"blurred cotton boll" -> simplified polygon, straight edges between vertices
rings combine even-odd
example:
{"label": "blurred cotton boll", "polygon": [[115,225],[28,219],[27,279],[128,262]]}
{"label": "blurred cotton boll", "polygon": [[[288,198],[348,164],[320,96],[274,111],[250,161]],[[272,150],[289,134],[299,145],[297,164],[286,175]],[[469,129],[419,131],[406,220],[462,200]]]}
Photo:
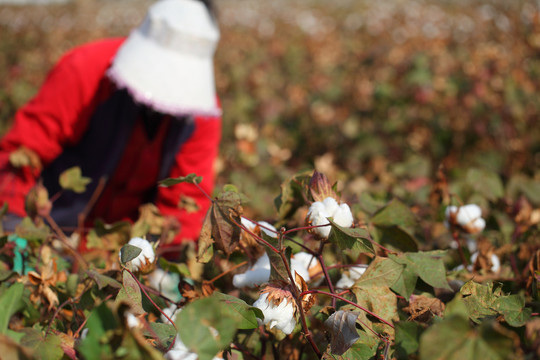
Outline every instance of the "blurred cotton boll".
{"label": "blurred cotton boll", "polygon": [[[492,266],[490,269],[491,271],[495,273],[499,271],[500,269],[500,261],[499,257],[495,254],[491,254],[491,256],[489,258],[491,262]],[[470,260],[471,264],[475,264],[475,263],[478,258],[479,254],[480,253],[476,252],[472,254]]]}
{"label": "blurred cotton boll", "polygon": [[[269,281],[270,275],[270,261],[266,252],[255,262],[255,264],[244,273],[233,275],[233,285],[237,288],[258,286]],[[297,272],[306,281],[310,281],[310,275],[308,267],[318,266],[318,262],[315,258],[310,264],[311,259],[308,259],[311,255],[304,253],[299,253],[292,256],[290,264],[292,273]]]}
{"label": "blurred cotton boll", "polygon": [[321,226],[313,229],[313,232],[322,238],[328,238],[331,229],[330,225],[326,226],[322,226],[330,223],[327,218],[331,217],[337,225],[344,227],[351,227],[354,220],[350,208],[346,203],[338,204],[336,200],[331,197],[327,197],[322,202],[316,201],[310,207],[307,216],[307,222],[312,226]]}
{"label": "blurred cotton boll", "polygon": [[178,289],[178,284],[180,280],[180,276],[175,273],[171,273],[167,272],[159,268],[154,269],[148,276],[149,283],[151,287],[159,291],[163,295],[169,299],[173,301],[178,301],[182,298],[180,293]]}
{"label": "blurred cotton boll", "polygon": [[482,217],[482,210],[477,204],[469,204],[460,207],[454,206],[448,206],[445,211],[446,219],[445,224],[449,227],[456,226],[465,232],[471,234],[479,233],[484,229],[486,224],[484,219]]}
{"label": "blurred cotton boll", "polygon": [[[131,260],[132,270],[135,271],[144,271],[153,266],[155,259],[155,254],[154,249],[151,244],[147,240],[140,238],[132,238],[127,244],[140,248],[141,250],[140,254],[135,258]],[[122,249],[119,255],[120,261],[122,256]]]}
{"label": "blurred cotton boll", "polygon": [[367,265],[358,265],[360,266],[355,266],[348,269],[348,273],[343,273],[341,277],[336,284],[336,289],[350,289],[355,283],[365,272],[367,268]]}

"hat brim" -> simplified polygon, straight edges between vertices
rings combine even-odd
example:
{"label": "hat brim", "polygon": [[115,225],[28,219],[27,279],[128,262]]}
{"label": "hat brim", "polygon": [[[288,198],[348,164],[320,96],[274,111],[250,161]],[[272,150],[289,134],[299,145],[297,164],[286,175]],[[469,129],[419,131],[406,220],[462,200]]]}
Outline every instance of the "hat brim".
{"label": "hat brim", "polygon": [[172,51],[149,40],[137,30],[134,30],[120,47],[108,71],[108,75],[119,87],[127,89],[137,102],[147,105],[158,111],[177,116],[191,115],[210,116],[221,116],[221,110],[218,105],[215,90],[213,58],[180,53],[176,51]]}

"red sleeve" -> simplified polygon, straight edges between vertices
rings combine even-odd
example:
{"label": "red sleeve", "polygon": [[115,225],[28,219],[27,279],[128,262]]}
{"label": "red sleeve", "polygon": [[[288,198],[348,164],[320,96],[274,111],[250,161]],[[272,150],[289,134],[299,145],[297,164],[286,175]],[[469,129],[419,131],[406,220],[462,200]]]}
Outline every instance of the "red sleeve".
{"label": "red sleeve", "polygon": [[64,55],[48,75],[36,96],[16,113],[13,126],[10,130],[0,141],[0,203],[8,202],[10,212],[24,217],[24,198],[35,183],[38,174],[24,170],[11,168],[8,159],[11,152],[23,146],[35,152],[45,167],[58,156],[66,145],[74,144],[79,140],[87,126],[91,113],[95,107],[96,94],[105,71],[122,40],[117,38],[82,46]]}
{"label": "red sleeve", "polygon": [[[173,178],[184,176],[194,173],[198,176],[202,176],[203,180],[200,185],[208,195],[212,196],[215,179],[214,163],[218,154],[219,144],[221,137],[221,118],[195,117],[195,130],[190,139],[182,145],[176,156],[176,161],[169,176]],[[174,240],[175,244],[187,241],[197,241],[205,215],[211,203],[202,192],[192,184],[182,183],[169,187],[159,187],[156,203],[162,214],[176,217],[181,224],[180,232]],[[177,207],[182,196],[186,196],[195,200],[200,208],[197,212],[189,213],[184,209]]]}

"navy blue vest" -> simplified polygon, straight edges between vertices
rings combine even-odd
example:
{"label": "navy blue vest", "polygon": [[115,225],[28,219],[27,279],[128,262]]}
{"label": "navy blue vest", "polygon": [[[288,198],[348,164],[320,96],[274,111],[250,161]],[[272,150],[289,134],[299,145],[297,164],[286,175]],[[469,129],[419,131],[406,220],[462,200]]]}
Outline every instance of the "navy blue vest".
{"label": "navy blue vest", "polygon": [[[48,190],[51,196],[61,190],[59,183],[59,176],[65,170],[74,166],[81,166],[82,175],[92,179],[85,192],[80,194],[70,191],[66,191],[54,202],[51,216],[62,227],[77,227],[78,217],[83,211],[96,189],[101,178],[110,179],[114,172],[130,137],[136,121],[141,114],[145,110],[143,106],[136,104],[125,89],[115,90],[109,98],[97,106],[90,120],[88,128],[79,143],[74,146],[66,147],[63,151],[42,173],[43,184]],[[179,117],[172,120],[163,147],[158,181],[167,177],[174,163],[176,155],[180,147],[192,135],[194,128],[194,120],[189,117]],[[155,188],[149,192],[155,196],[157,189],[157,182]]]}

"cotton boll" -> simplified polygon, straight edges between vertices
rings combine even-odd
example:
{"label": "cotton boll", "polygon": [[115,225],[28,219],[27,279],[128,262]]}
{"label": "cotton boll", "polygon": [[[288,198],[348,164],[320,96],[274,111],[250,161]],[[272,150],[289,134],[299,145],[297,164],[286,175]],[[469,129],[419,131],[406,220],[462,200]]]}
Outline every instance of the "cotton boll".
{"label": "cotton boll", "polygon": [[148,275],[149,285],[153,288],[161,292],[165,296],[169,299],[173,301],[179,301],[182,297],[178,289],[178,284],[180,280],[179,275],[175,273],[171,273],[167,272],[159,268],[157,268]]}
{"label": "cotton boll", "polygon": [[[132,270],[135,271],[143,270],[150,265],[154,263],[155,259],[155,255],[154,250],[151,244],[147,240],[140,238],[132,238],[127,244],[140,248],[141,250],[140,254],[135,258],[131,260]],[[122,254],[120,251],[119,258],[121,259]]]}
{"label": "cotton boll", "polygon": [[347,227],[347,228],[352,226],[354,220],[350,208],[347,204],[344,203],[339,206],[334,213],[333,218],[334,222],[338,225],[343,227]]}
{"label": "cotton boll", "polygon": [[[490,258],[490,259],[492,266],[490,270],[495,273],[499,271],[500,269],[500,260],[496,254],[492,254]],[[472,254],[470,260],[471,264],[474,264],[476,261],[478,257],[479,253],[477,252],[476,252]]]}
{"label": "cotton boll", "polygon": [[137,328],[142,326],[140,319],[131,313],[128,312],[124,314],[127,322],[127,326],[130,328]]}
{"label": "cotton boll", "polygon": [[[162,309],[163,313],[166,315],[174,322],[176,319],[177,314],[179,313],[181,309],[178,308],[175,304],[171,304],[169,307]],[[165,323],[169,323],[169,321],[162,313],[161,315],[161,320]]]}
{"label": "cotton boll", "polygon": [[276,306],[272,301],[268,301],[269,293],[263,293],[253,305],[253,306],[258,308],[264,313],[264,325],[268,324],[271,329],[275,327],[288,335],[293,331],[296,325],[296,321],[294,313],[293,299],[288,300],[285,298]]}
{"label": "cotton boll", "polygon": [[237,274],[233,276],[233,285],[237,288],[247,287],[251,287],[262,284],[269,281],[270,273],[270,261],[268,256],[265,252],[256,262],[252,267],[242,274]]}
{"label": "cotton boll", "polygon": [[448,206],[445,211],[446,218],[445,225],[450,228],[452,224],[458,226],[467,233],[472,234],[480,232],[484,229],[486,224],[484,219],[481,217],[482,213],[481,208],[477,205],[473,204],[470,204],[459,207],[453,206]]}
{"label": "cotton boll", "polygon": [[274,238],[277,238],[277,230],[274,226],[269,223],[264,221],[254,222],[243,217],[242,216],[241,221],[242,225],[251,231],[253,231],[256,227],[257,226],[267,235]]}
{"label": "cotton boll", "polygon": [[339,206],[337,202],[334,198],[330,197],[328,197],[324,199],[322,203],[324,204],[325,209],[328,214],[333,217]]}
{"label": "cotton boll", "polygon": [[[329,224],[328,218],[332,216],[327,212],[325,207],[323,203],[319,202],[314,202],[311,206],[308,212],[308,220],[312,226],[319,226]],[[314,232],[323,238],[327,238],[329,234],[331,229],[330,225],[326,226],[313,228]]]}
{"label": "cotton boll", "polygon": [[336,288],[341,289],[350,289],[355,283],[365,272],[367,268],[367,265],[362,265],[360,266],[356,266],[349,268],[349,274],[344,273],[341,278],[340,278],[336,284]]}

